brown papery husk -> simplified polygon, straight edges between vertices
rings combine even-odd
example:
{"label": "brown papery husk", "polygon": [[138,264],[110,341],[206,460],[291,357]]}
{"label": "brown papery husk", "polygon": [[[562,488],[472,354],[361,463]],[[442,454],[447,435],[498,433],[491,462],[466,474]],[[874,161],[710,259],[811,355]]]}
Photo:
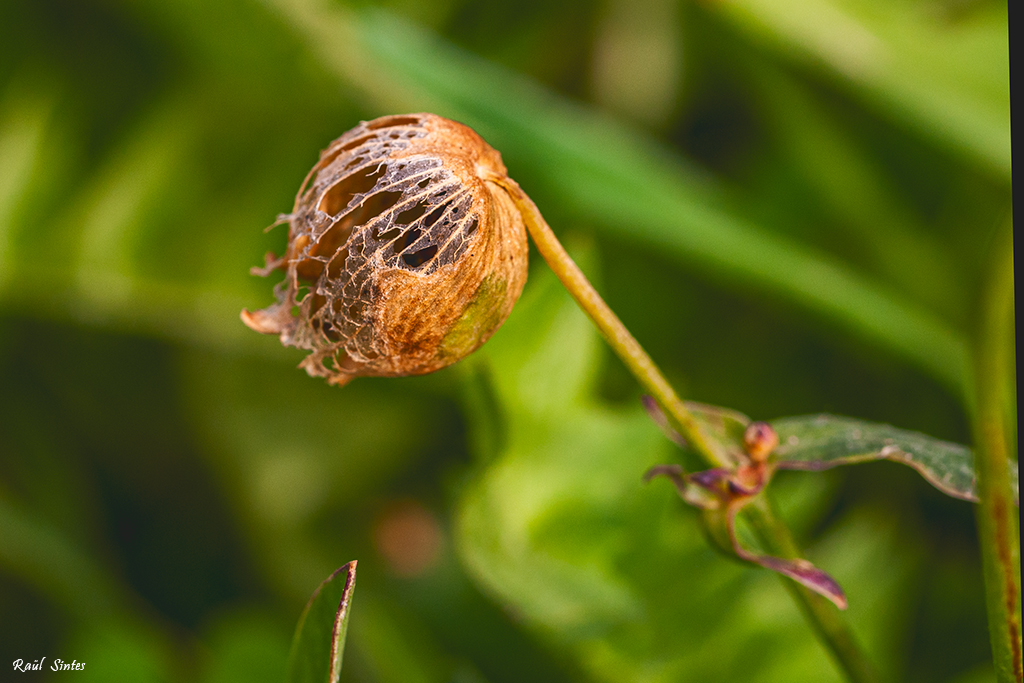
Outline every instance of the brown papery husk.
{"label": "brown papery husk", "polygon": [[283,268],[287,279],[275,290],[279,302],[261,311],[241,313],[244,322],[257,331],[279,335],[283,343],[313,351],[301,364],[311,375],[326,377],[330,383],[342,384],[357,376],[401,376],[432,372],[457,361],[483,344],[508,316],[525,283],[527,267],[526,233],[521,215],[503,185],[508,176],[499,154],[467,126],[429,114],[386,117],[363,123],[330,144],[300,189],[289,223],[289,247],[283,259],[269,258],[262,275]]}

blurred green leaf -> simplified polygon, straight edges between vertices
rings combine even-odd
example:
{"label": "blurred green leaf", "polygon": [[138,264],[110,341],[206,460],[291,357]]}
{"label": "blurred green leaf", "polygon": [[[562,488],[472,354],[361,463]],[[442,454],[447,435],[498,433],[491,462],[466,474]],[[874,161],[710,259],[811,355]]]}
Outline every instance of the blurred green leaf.
{"label": "blurred green leaf", "polygon": [[208,651],[207,661],[199,680],[203,683],[282,683],[286,678],[289,649],[289,634],[271,614],[243,607],[224,614],[218,614],[204,629],[203,641]]}
{"label": "blurred green leaf", "polygon": [[[490,467],[483,489],[506,492],[498,501],[481,496],[481,491],[467,495],[460,521],[464,555],[471,566],[484,562],[489,571],[501,570],[505,587],[519,586],[517,602],[530,613],[559,621],[564,628],[579,628],[598,613],[613,614],[634,609],[628,589],[607,575],[603,568],[582,561],[600,551],[599,544],[608,543],[612,536],[586,534],[580,526],[572,544],[551,544],[558,554],[577,558],[569,565],[564,557],[531,557],[529,537],[533,519],[556,497],[581,495],[569,478],[574,466],[590,462],[611,487],[617,472],[601,466],[613,458],[619,461],[618,476],[637,478],[644,468],[639,462],[627,469],[636,456],[620,457],[620,451],[635,452],[636,439],[645,431],[647,443],[660,438],[635,411],[625,435],[619,419],[585,410],[595,374],[599,341],[589,322],[548,270],[535,275],[531,288],[517,306],[516,313],[485,348],[498,398],[510,421],[509,440],[501,463]],[[514,554],[520,562],[513,564],[492,555],[495,541],[501,544],[499,555]],[[534,567],[528,576],[521,573],[515,564],[529,561]],[[495,538],[495,520],[502,520],[497,529],[504,531]],[[561,428],[551,429],[550,422],[562,422]],[[597,520],[586,520],[587,528]],[[520,495],[530,489],[528,498]]]}
{"label": "blurred green leaf", "polygon": [[[779,468],[816,471],[838,466],[884,459],[905,464],[915,469],[930,483],[948,495],[974,502],[978,501],[972,450],[964,446],[940,440],[920,433],[851,418],[826,415],[781,418],[771,423],[779,435],[780,445],[772,455]],[[1016,463],[1011,461],[1012,481],[1016,483]]]}
{"label": "blurred green leaf", "polygon": [[[75,679],[89,683],[169,683],[187,679],[180,654],[170,649],[166,640],[160,637],[150,629],[137,623],[129,623],[92,621],[77,631],[66,645],[67,651],[75,653],[72,660],[86,664],[84,669],[60,676],[74,675]],[[52,664],[52,659],[46,663]]]}
{"label": "blurred green leaf", "polygon": [[[65,663],[84,662],[86,668],[75,672],[76,677],[89,681],[115,681],[151,683],[168,683],[178,677],[173,662],[184,650],[183,643],[175,642],[167,625],[154,618],[149,608],[111,573],[84,550],[68,540],[62,533],[0,495],[0,566],[36,588],[49,599],[63,607],[74,619],[74,627],[66,651],[73,659],[61,658]],[[56,658],[51,656],[46,664],[47,669],[54,664]]]}
{"label": "blurred green leaf", "polygon": [[57,530],[0,495],[0,564],[39,589],[42,593],[63,606],[78,618],[101,620],[123,615],[128,603],[116,578],[112,576],[86,552],[72,543]]}
{"label": "blurred green leaf", "polygon": [[355,586],[356,562],[354,561],[339,568],[316,589],[299,619],[289,659],[287,683],[337,683],[340,675],[353,591]]}
{"label": "blurred green leaf", "polygon": [[895,172],[870,153],[840,117],[836,107],[807,84],[764,61],[755,62],[752,57],[748,82],[756,92],[778,139],[783,157],[838,218],[825,234],[835,231],[846,234],[845,244],[856,244],[863,253],[864,266],[951,320],[962,319],[967,303],[956,254],[948,252],[931,227],[926,226],[907,203],[907,197],[897,190]]}
{"label": "blurred green leaf", "polygon": [[[294,366],[302,355],[283,351],[274,338],[263,338],[291,362],[285,363],[208,351],[181,352],[180,377],[189,420],[210,454],[209,458],[256,547],[261,551],[270,579],[289,595],[302,600],[309,584],[331,571],[338,561],[331,549],[339,542],[336,535],[324,535],[323,520],[367,501],[389,489],[407,468],[416,467],[433,426],[444,420],[436,400],[426,399],[409,388],[409,379],[400,391],[389,391],[389,382],[369,379],[340,390],[305,374]],[[357,527],[342,525],[355,534]],[[345,544],[355,540],[347,535]]]}
{"label": "blurred green leaf", "polygon": [[[244,274],[236,280],[241,286],[231,289],[209,284],[183,263],[178,278],[162,277],[142,260],[152,249],[167,256],[167,244],[153,244],[167,218],[167,202],[177,200],[178,210],[188,205],[181,196],[188,193],[190,170],[185,162],[195,145],[202,118],[193,100],[176,93],[154,106],[107,154],[103,164],[68,196],[47,198],[59,208],[52,220],[26,225],[17,222],[3,226],[6,254],[1,278],[10,285],[0,291],[0,301],[7,309],[31,311],[34,315],[84,321],[138,331],[157,332],[162,336],[236,347],[255,341],[230,314],[248,303],[243,287],[250,284]],[[182,239],[192,239],[191,232],[179,233]]]}
{"label": "blurred green leaf", "polygon": [[364,594],[360,602],[360,619],[352,634],[352,647],[359,660],[363,670],[369,669],[374,680],[380,683],[447,683],[453,679],[453,666],[432,633],[386,596],[376,597]]}
{"label": "blurred green leaf", "polygon": [[[696,516],[685,511],[666,489],[642,486],[640,473],[669,456],[671,447],[639,407],[614,411],[597,401],[587,381],[600,357],[592,352],[598,335],[548,270],[533,274],[531,289],[509,320],[482,352],[488,360],[502,414],[508,422],[506,446],[464,491],[459,510],[458,539],[462,558],[483,586],[526,621],[571,653],[595,681],[681,681],[728,680],[758,661],[758,680],[821,681],[838,679],[817,645],[780,659],[771,654],[774,642],[786,642],[787,652],[809,634],[792,604],[767,597],[780,589],[776,583],[759,581],[761,574],[714,554],[703,537]],[[553,374],[559,376],[561,402],[545,402],[543,412],[528,405]],[[575,345],[585,361],[566,365],[565,349]],[[772,603],[771,617],[755,605],[762,599]],[[727,653],[744,651],[744,666]]]}
{"label": "blurred green leaf", "polygon": [[854,85],[868,100],[914,126],[917,131],[967,155],[1005,177],[1010,177],[1009,73],[1006,3],[983,2],[961,7],[955,3],[905,3],[880,0],[730,0],[713,6],[745,29],[787,53],[808,57],[832,70],[834,74]]}
{"label": "blurred green leaf", "polygon": [[0,166],[0,292],[4,287],[14,265],[10,261],[14,256],[12,229],[26,193],[37,179],[40,163],[40,153],[52,105],[43,98],[15,91],[7,94],[0,102],[0,158],[3,162]]}

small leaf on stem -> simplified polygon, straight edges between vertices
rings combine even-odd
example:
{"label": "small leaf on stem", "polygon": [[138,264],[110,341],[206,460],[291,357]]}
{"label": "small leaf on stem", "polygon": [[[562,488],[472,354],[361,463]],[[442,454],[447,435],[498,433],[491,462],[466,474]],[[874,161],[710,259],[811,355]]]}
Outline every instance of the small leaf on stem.
{"label": "small leaf on stem", "polygon": [[[738,464],[747,460],[742,447],[744,433],[750,421],[749,417],[739,412],[726,408],[684,400],[683,404],[694,420],[720,462]],[[682,448],[688,447],[686,441],[673,427],[657,401],[649,395],[642,395],[641,401],[649,416],[668,438]]]}
{"label": "small leaf on stem", "polygon": [[641,398],[642,405],[652,420],[661,430],[667,438],[681,448],[685,448],[686,444],[685,440],[679,432],[672,428],[667,418],[655,399],[649,395],[643,394]]}
{"label": "small leaf on stem", "polygon": [[845,610],[848,606],[845,595],[838,583],[827,573],[817,568],[806,560],[799,559],[793,560],[787,560],[765,555],[752,555],[744,558],[760,565],[789,577],[813,591],[827,598],[841,609]]}
{"label": "small leaf on stem", "polygon": [[723,468],[716,468],[686,475],[681,466],[676,464],[656,466],[646,473],[644,478],[646,482],[658,476],[665,476],[673,482],[681,498],[690,504],[703,510],[702,519],[709,536],[723,551],[731,552],[741,559],[761,566],[784,575],[829,599],[841,609],[846,609],[847,603],[844,593],[836,581],[828,574],[801,558],[789,560],[757,553],[743,547],[736,532],[735,521],[737,513],[761,494],[770,477],[771,470],[763,462],[740,466],[733,471]]}
{"label": "small leaf on stem", "polygon": [[[940,440],[920,433],[901,429],[889,425],[824,414],[784,418],[771,422],[779,435],[780,443],[771,460],[777,469],[818,471],[837,466],[886,459],[913,467],[930,483],[947,495],[973,502],[978,502],[972,450],[964,446]],[[1011,460],[1009,464],[1015,499],[1019,502],[1017,483],[1017,463]]]}

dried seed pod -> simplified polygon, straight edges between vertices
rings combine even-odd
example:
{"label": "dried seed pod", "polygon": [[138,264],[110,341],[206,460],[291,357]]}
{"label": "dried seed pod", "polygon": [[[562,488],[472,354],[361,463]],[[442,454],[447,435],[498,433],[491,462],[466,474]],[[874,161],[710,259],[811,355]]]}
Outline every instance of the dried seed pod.
{"label": "dried seed pod", "polygon": [[300,189],[292,213],[282,217],[290,225],[287,251],[280,259],[268,254],[266,267],[253,272],[264,276],[277,269],[286,270],[286,279],[275,288],[277,303],[261,311],[242,311],[243,322],[256,331],[279,335],[283,344],[313,351],[300,365],[311,375],[324,377],[338,386],[357,376],[402,376],[433,372],[468,355],[486,341],[508,316],[526,281],[528,247],[523,220],[506,187],[513,187],[499,154],[467,126],[430,114],[379,117],[347,132],[324,150]]}

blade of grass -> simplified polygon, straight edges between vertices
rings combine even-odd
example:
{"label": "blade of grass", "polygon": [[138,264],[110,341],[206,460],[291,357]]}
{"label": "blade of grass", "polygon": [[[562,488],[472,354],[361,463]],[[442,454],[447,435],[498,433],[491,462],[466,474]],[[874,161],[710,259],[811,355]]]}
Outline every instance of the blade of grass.
{"label": "blade of grass", "polygon": [[75,206],[65,220],[66,224],[75,226],[79,233],[72,236],[78,247],[74,270],[77,289],[87,298],[97,302],[93,307],[96,313],[109,308],[121,308],[132,299],[136,272],[135,257],[141,235],[152,212],[151,208],[172,184],[173,172],[191,146],[198,117],[188,110],[187,102],[180,93],[158,106],[138,124],[138,128],[122,142],[117,153],[83,192],[84,206]]}
{"label": "blade of grass", "polygon": [[898,121],[906,121],[921,134],[939,142],[1008,179],[1010,174],[1009,81],[1006,5],[997,3],[968,9],[955,16],[951,5],[946,17],[937,6],[869,0],[730,0],[708,6],[730,18],[736,25],[790,57],[795,55],[824,65],[862,97]]}
{"label": "blade of grass", "polygon": [[116,579],[108,574],[101,566],[62,534],[13,502],[0,497],[0,566],[34,586],[41,593],[84,621],[98,621],[118,617],[123,618],[128,609],[128,601]]}
{"label": "blade of grass", "polygon": [[968,309],[967,298],[952,255],[943,249],[933,230],[927,230],[893,185],[893,172],[865,150],[863,143],[841,124],[835,112],[803,82],[761,60],[750,59],[746,67],[749,71],[746,81],[756,93],[787,159],[836,216],[835,229],[847,231],[849,240],[865,245],[866,266],[937,312],[955,316]]}
{"label": "blade of grass", "polygon": [[50,113],[50,104],[46,101],[25,96],[16,92],[7,96],[0,107],[0,158],[3,162],[0,166],[0,291],[5,286],[12,269],[12,260],[13,227],[24,196],[31,186],[33,178],[40,165],[40,152]]}
{"label": "blade of grass", "polygon": [[0,309],[55,320],[75,320],[217,348],[246,350],[277,355],[280,349],[254,343],[244,327],[234,322],[236,309],[251,303],[247,278],[235,279],[242,287],[232,287],[198,278],[184,267],[182,278],[160,277],[139,264],[141,243],[152,228],[161,203],[205,121],[201,108],[189,107],[182,93],[171,93],[134,126],[108,153],[88,182],[53,199],[63,207],[54,218],[30,227],[18,215],[24,194],[38,191],[40,173],[32,169],[54,154],[52,137],[62,137],[45,128],[43,119],[28,117],[30,99],[16,99],[6,104],[0,120],[11,125],[0,126],[0,157],[13,163],[0,166]]}
{"label": "blade of grass", "polygon": [[1015,421],[1014,294],[1012,224],[1008,222],[994,244],[989,277],[981,308],[982,316],[975,360],[976,366],[977,392],[974,425],[977,457],[975,463],[980,501],[977,515],[985,581],[990,635],[997,678],[1000,683],[1024,680],[1022,668],[1020,554],[1018,521],[1011,492],[1007,459],[1016,453]]}

